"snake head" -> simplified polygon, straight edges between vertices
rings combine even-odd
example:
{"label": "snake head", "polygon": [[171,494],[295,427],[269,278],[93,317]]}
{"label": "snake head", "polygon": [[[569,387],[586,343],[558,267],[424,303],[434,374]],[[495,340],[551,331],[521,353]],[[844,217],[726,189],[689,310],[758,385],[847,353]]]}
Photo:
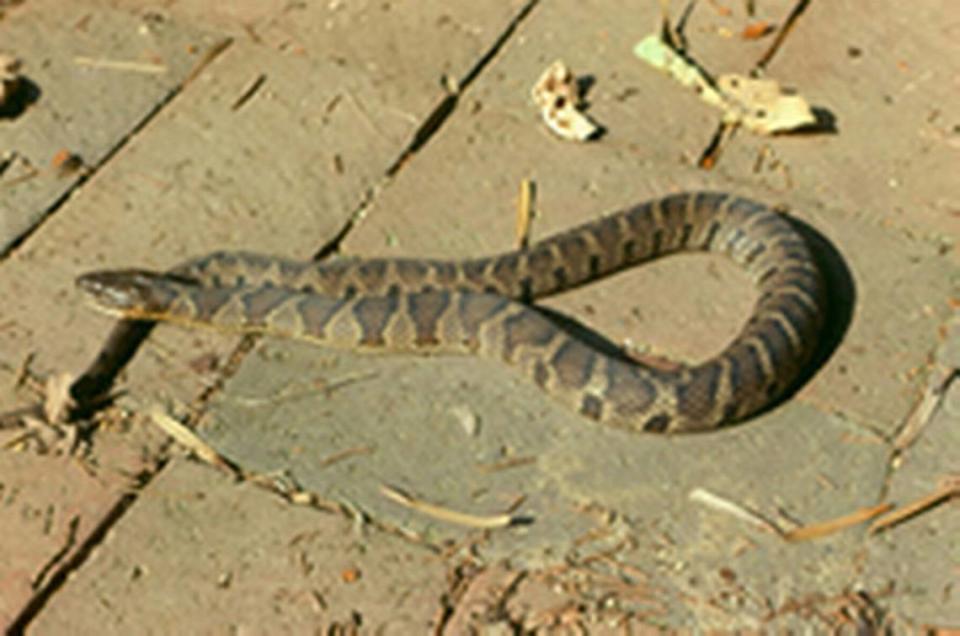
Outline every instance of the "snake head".
{"label": "snake head", "polygon": [[84,292],[97,308],[108,313],[129,318],[148,318],[165,310],[178,295],[177,287],[186,284],[197,285],[196,281],[179,279],[170,275],[145,270],[128,269],[97,271],[81,275],[75,281],[77,288]]}

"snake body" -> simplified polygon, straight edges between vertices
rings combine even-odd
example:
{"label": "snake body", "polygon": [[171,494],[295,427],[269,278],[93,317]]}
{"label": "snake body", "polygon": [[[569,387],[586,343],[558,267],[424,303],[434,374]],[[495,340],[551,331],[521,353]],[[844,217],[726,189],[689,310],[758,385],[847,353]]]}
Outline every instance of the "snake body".
{"label": "snake body", "polygon": [[[78,277],[77,283],[100,309],[131,319],[168,321],[298,338],[338,347],[471,353],[502,360],[519,369],[545,391],[592,420],[637,431],[680,432],[711,429],[752,415],[778,398],[793,383],[815,349],[825,310],[822,277],[804,240],[783,216],[754,201],[724,193],[690,192],[650,201],[550,237],[526,250],[463,261],[386,258],[349,259],[326,262],[302,262],[242,252],[219,252],[186,263],[166,273],[131,270],[98,271]],[[534,301],[671,252],[705,250],[726,254],[748,271],[760,291],[752,315],[740,333],[720,354],[700,364],[666,371],[605,352],[580,340],[529,304]]]}

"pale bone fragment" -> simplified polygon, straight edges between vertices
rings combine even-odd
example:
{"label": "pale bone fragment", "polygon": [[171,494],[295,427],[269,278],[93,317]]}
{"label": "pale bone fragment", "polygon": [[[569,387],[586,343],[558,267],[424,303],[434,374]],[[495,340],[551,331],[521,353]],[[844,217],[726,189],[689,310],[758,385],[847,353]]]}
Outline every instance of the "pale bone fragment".
{"label": "pale bone fragment", "polygon": [[533,100],[540,109],[541,115],[548,128],[564,140],[587,141],[599,133],[600,127],[580,110],[583,105],[580,97],[575,75],[563,61],[558,60],[546,69],[532,89],[531,93]]}

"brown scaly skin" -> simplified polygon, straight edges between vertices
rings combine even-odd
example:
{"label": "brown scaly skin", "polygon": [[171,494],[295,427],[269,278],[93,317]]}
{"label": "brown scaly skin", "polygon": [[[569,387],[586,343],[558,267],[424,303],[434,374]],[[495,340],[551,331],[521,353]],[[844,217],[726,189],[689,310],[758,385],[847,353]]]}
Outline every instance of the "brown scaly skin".
{"label": "brown scaly skin", "polygon": [[[128,269],[82,275],[77,282],[100,309],[129,319],[156,320],[305,339],[336,347],[404,351],[426,350],[475,354],[500,359],[519,369],[545,391],[592,420],[637,431],[676,432],[707,430],[744,418],[767,406],[792,384],[814,350],[825,310],[821,276],[805,243],[785,218],[759,203],[726,194],[699,192],[679,194],[652,201],[553,236],[524,251],[465,261],[418,259],[349,259],[326,263],[300,262],[247,253],[218,253],[181,265],[167,275]],[[702,364],[670,372],[656,370],[592,348],[525,303],[587,283],[614,272],[669,253],[704,249],[726,254],[750,273],[761,293],[748,324],[723,352]]]}

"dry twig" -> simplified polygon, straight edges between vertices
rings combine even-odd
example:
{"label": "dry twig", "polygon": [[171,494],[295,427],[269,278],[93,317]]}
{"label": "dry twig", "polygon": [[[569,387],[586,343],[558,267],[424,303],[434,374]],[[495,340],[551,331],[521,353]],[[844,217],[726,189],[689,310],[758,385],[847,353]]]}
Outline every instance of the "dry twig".
{"label": "dry twig", "polygon": [[759,528],[774,533],[790,543],[824,537],[868,520],[889,511],[894,505],[888,503],[860,509],[850,514],[825,521],[806,525],[790,530],[785,530],[777,524],[756,512],[699,488],[690,493],[690,499],[731,515]]}
{"label": "dry twig", "polygon": [[518,250],[527,250],[530,240],[530,233],[536,195],[536,187],[534,182],[529,179],[522,179],[520,186],[520,190],[517,207],[516,237]]}
{"label": "dry twig", "polygon": [[441,520],[451,523],[468,527],[488,529],[501,528],[512,525],[515,521],[515,517],[510,514],[489,515],[485,516],[475,515],[446,508],[417,499],[399,489],[386,485],[381,485],[381,493],[389,499],[403,506]]}
{"label": "dry twig", "polygon": [[200,459],[209,464],[225,470],[239,477],[241,473],[236,466],[220,454],[203,440],[191,429],[170,416],[158,406],[148,409],[147,415],[154,424],[178,443],[196,455]]}
{"label": "dry twig", "polygon": [[945,370],[939,368],[937,376],[930,380],[922,396],[908,417],[895,439],[893,445],[895,451],[899,452],[904,450],[913,444],[931,420],[941,404],[943,397],[952,383],[960,376],[960,372],[956,369]]}
{"label": "dry twig", "polygon": [[873,518],[890,510],[894,505],[886,503],[866,508],[862,508],[850,514],[822,522],[806,525],[785,533],[784,538],[789,541],[795,542],[824,537]]}
{"label": "dry twig", "polygon": [[954,476],[931,493],[921,497],[906,505],[876,520],[869,528],[869,533],[874,534],[880,532],[944,503],[960,494],[960,478]]}
{"label": "dry twig", "polygon": [[80,66],[84,66],[93,68],[143,73],[148,74],[159,74],[166,73],[168,69],[165,65],[132,61],[103,59],[80,56],[74,57],[74,63]]}

